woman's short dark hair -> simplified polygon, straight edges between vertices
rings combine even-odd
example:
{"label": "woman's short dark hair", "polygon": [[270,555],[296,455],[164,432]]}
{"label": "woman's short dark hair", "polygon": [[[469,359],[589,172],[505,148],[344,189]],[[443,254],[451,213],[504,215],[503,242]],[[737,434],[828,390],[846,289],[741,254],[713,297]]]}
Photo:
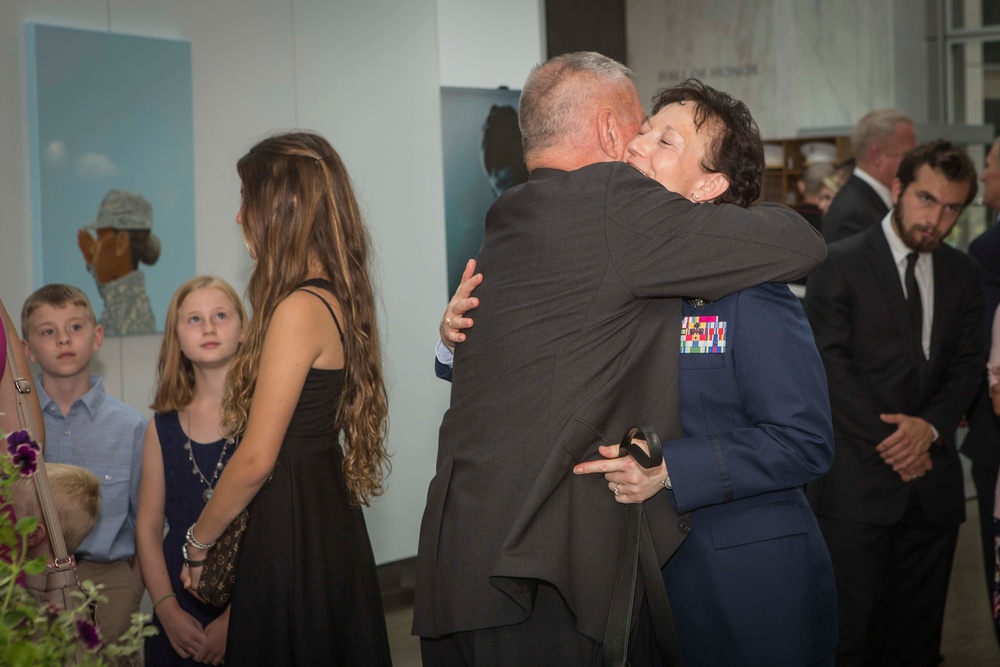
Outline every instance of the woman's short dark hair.
{"label": "woman's short dark hair", "polygon": [[915,179],[919,167],[926,165],[939,172],[950,182],[967,182],[970,188],[962,206],[967,206],[973,199],[977,191],[976,172],[975,167],[965,150],[946,140],[940,139],[921,144],[905,154],[897,173],[901,186],[901,194]]}
{"label": "woman's short dark hair", "polygon": [[661,91],[653,99],[653,115],[669,104],[691,102],[695,103],[694,122],[699,131],[709,122],[708,130],[714,134],[702,163],[702,168],[711,173],[721,173],[729,180],[729,189],[716,199],[715,203],[730,203],[746,207],[759,198],[765,162],[763,146],[758,127],[746,105],[725,92],[719,91],[693,78]]}

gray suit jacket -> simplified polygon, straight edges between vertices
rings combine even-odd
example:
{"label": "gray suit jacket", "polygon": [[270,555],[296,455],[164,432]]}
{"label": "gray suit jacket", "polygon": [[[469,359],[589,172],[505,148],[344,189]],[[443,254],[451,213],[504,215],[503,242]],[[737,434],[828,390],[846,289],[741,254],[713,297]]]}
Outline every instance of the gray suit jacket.
{"label": "gray suit jacket", "polygon": [[[812,227],[787,207],[763,204],[752,209],[692,204],[623,163],[602,163],[571,172],[537,168],[526,184],[507,190],[487,215],[485,240],[476,261],[486,280],[476,289],[482,304],[474,313],[476,324],[457,351],[451,405],[441,425],[436,475],[431,482],[421,529],[413,630],[426,637],[521,622],[530,614],[537,579],[555,584],[577,619],[577,630],[597,641],[602,641],[620,556],[626,508],[617,504],[601,475],[574,476],[574,464],[598,457],[597,445],[618,440],[627,428],[643,420],[655,426],[664,440],[681,436],[677,383],[679,344],[663,344],[664,321],[675,336],[681,302],[651,314],[648,307],[656,297],[700,296],[711,300],[759,283],[795,278],[806,273],[825,258],[825,244]],[[660,561],[664,563],[686,534],[684,521],[661,494],[647,504]]]}

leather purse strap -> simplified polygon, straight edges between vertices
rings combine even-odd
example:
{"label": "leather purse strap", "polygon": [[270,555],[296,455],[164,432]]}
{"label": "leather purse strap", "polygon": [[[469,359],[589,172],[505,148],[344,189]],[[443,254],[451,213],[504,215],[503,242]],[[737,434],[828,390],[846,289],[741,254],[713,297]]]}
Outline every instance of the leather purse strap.
{"label": "leather purse strap", "polygon": [[[644,512],[642,503],[627,504],[625,537],[605,636],[603,662],[604,667],[621,667],[628,664],[628,651],[631,632],[632,616],[636,608],[635,597],[637,578],[641,574],[653,624],[653,632],[661,659],[666,667],[681,667],[682,660],[674,626],[672,614],[647,518]],[[660,466],[663,460],[661,444],[655,429],[648,425],[642,424],[628,430],[620,442],[619,456],[632,456],[638,464],[647,469]],[[649,454],[631,440],[641,433],[646,440]]]}
{"label": "leather purse strap", "polygon": [[[53,549],[54,561],[57,570],[63,567],[72,567],[72,560],[68,556],[60,521],[53,502],[42,453],[39,451],[37,458],[37,469],[34,475],[34,481],[47,532]],[[8,367],[16,389],[16,399],[19,422],[22,428],[27,431],[32,440],[37,440],[37,431],[27,397],[31,391],[30,381],[20,373],[9,334],[6,338],[6,358]]]}

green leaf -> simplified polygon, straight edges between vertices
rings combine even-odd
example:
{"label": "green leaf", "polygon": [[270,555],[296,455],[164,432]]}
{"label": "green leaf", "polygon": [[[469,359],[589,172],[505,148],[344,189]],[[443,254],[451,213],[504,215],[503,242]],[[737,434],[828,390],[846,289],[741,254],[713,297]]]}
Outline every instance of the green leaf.
{"label": "green leaf", "polygon": [[35,531],[38,525],[38,518],[34,516],[28,516],[18,520],[15,526],[15,531],[20,535],[27,535]]}
{"label": "green leaf", "polygon": [[24,572],[30,575],[40,575],[46,570],[46,563],[44,557],[40,557],[24,563]]}

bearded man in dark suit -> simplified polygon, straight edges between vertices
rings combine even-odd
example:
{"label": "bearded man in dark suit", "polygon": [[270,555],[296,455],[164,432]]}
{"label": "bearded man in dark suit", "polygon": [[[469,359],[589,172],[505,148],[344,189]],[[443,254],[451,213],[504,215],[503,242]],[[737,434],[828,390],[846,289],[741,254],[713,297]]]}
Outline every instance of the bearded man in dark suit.
{"label": "bearded man in dark suit", "polygon": [[916,146],[917,140],[913,122],[905,113],[891,109],[880,109],[869,112],[857,124],[851,136],[852,150],[857,164],[851,176],[838,192],[823,219],[822,226],[823,235],[829,244],[874,226],[880,222],[892,206],[890,188],[904,154]]}
{"label": "bearded man in dark suit", "polygon": [[827,372],[834,423],[835,453],[832,470],[808,486],[808,495],[830,550],[838,589],[840,636],[836,659],[838,667],[856,665],[935,665],[938,659],[945,602],[958,531],[965,517],[962,469],[955,445],[955,431],[976,391],[986,361],[982,279],[977,265],[964,254],[942,243],[975,193],[975,169],[966,153],[948,142],[936,141],[918,147],[904,158],[892,188],[895,207],[878,226],[829,246],[829,260],[809,277],[805,306]]}
{"label": "bearded man in dark suit", "polygon": [[[485,239],[476,262],[487,277],[477,291],[484,304],[477,310],[477,324],[457,353],[450,407],[441,426],[436,474],[431,482],[420,534],[413,631],[421,636],[424,665],[599,665],[625,527],[625,513],[601,478],[573,476],[573,465],[598,457],[598,445],[618,440],[627,428],[645,420],[666,438],[679,436],[676,348],[664,346],[646,308],[654,298],[691,296],[714,299],[756,284],[804,275],[826,256],[822,238],[786,206],[764,204],[747,210],[733,205],[701,206],[673,193],[619,160],[644,119],[640,102],[625,67],[596,53],[562,55],[536,67],[522,89],[519,114],[530,181],[501,194],[487,215]],[[665,503],[649,513],[657,555],[664,563],[691,527]],[[680,301],[673,300],[671,318],[680,321]]]}

